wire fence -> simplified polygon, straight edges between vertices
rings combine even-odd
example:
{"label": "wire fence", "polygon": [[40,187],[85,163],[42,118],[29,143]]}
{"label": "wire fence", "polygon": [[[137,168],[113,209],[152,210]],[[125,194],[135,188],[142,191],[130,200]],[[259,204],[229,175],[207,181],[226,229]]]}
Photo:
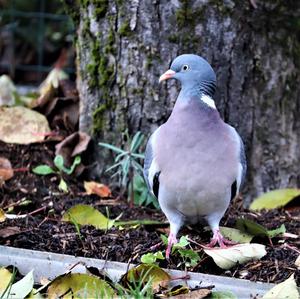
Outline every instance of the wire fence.
{"label": "wire fence", "polygon": [[[9,0],[1,2],[0,14],[0,73],[8,73],[15,81],[35,83],[40,82],[51,69],[53,65],[58,58],[62,49],[68,49],[72,56],[73,49],[72,44],[74,31],[74,27],[70,18],[63,11],[61,1],[57,0],[32,0],[28,1],[20,0]],[[74,65],[70,62],[64,70],[70,73],[74,73]]]}

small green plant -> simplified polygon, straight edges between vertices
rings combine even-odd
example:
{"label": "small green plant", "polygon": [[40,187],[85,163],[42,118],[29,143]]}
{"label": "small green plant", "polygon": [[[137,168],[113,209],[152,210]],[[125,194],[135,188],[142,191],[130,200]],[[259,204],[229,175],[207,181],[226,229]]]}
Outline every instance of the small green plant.
{"label": "small green plant", "polygon": [[[188,236],[182,236],[179,241],[179,242],[173,245],[172,249],[172,253],[174,254],[178,254],[183,260],[183,262],[178,265],[183,264],[187,267],[193,267],[197,265],[200,260],[200,257],[198,253],[192,249],[186,247],[190,245],[190,243],[188,240]],[[168,240],[166,236],[161,234],[161,238],[164,244],[166,245],[168,244]]]}
{"label": "small green plant", "polygon": [[63,178],[61,173],[64,173],[68,175],[71,175],[74,171],[77,165],[81,163],[81,158],[80,156],[76,156],[70,168],[65,167],[63,158],[61,155],[57,155],[54,159],[53,161],[56,168],[57,169],[54,169],[47,165],[46,164],[40,165],[32,169],[32,172],[36,174],[41,175],[58,174],[60,177],[60,182],[58,188],[62,191],[64,192],[68,192],[68,188],[67,184]]}
{"label": "small green plant", "polygon": [[123,149],[107,143],[99,143],[99,145],[113,151],[116,155],[114,159],[115,163],[106,170],[107,172],[114,171],[112,177],[119,176],[119,183],[124,192],[128,188],[129,200],[132,206],[135,202],[135,204],[142,205],[147,205],[152,204],[156,207],[158,207],[158,204],[155,198],[151,195],[143,178],[143,169],[139,161],[144,159],[144,156],[141,152],[141,148],[144,143],[144,136],[141,132],[137,132],[132,139],[129,136],[126,132],[127,142]]}

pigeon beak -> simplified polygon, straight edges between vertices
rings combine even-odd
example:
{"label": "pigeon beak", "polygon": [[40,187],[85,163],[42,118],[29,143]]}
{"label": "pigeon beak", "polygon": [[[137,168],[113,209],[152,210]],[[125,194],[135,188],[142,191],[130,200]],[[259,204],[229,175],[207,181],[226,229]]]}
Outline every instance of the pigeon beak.
{"label": "pigeon beak", "polygon": [[161,75],[159,79],[159,83],[165,80],[172,78],[176,73],[176,72],[170,69],[168,70],[163,74]]}

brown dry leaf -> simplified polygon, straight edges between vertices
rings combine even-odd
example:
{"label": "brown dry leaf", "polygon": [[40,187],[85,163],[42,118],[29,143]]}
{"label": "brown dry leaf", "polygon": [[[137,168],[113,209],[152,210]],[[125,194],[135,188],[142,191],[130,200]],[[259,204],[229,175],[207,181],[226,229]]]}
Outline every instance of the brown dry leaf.
{"label": "brown dry leaf", "polygon": [[177,299],[199,299],[206,298],[212,292],[211,289],[199,289],[190,292],[186,294],[181,294],[176,296],[172,296],[168,298]]}
{"label": "brown dry leaf", "polygon": [[12,227],[7,227],[0,229],[0,237],[3,238],[7,238],[14,235],[21,233],[21,232],[20,228],[15,226],[10,226]]}
{"label": "brown dry leaf", "polygon": [[74,157],[80,154],[86,150],[91,139],[91,137],[85,133],[81,132],[76,132],[71,135],[65,138],[62,142],[58,143],[55,147],[56,148],[55,155],[59,155],[63,156],[64,160],[65,161],[67,166],[69,161],[71,164],[73,160],[71,157]]}
{"label": "brown dry leaf", "polygon": [[107,197],[111,196],[111,191],[109,187],[103,184],[92,181],[88,182],[84,182],[84,187],[88,195],[93,194],[95,194],[101,197]]}
{"label": "brown dry leaf", "polygon": [[50,132],[48,122],[44,115],[37,112],[21,106],[14,107],[0,107],[0,140],[1,140],[7,143],[27,144],[44,141],[46,135]]}
{"label": "brown dry leaf", "polygon": [[11,165],[10,161],[8,159],[1,157],[0,158],[0,186],[4,181],[8,180],[13,177],[14,173],[14,172]]}

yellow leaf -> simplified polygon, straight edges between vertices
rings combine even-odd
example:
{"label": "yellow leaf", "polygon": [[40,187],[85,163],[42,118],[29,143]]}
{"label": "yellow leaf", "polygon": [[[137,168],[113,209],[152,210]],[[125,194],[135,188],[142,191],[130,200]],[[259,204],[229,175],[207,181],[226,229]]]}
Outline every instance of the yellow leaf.
{"label": "yellow leaf", "polygon": [[2,298],[3,293],[7,287],[11,280],[12,274],[10,271],[3,267],[0,267],[0,297]]}
{"label": "yellow leaf", "polygon": [[288,279],[274,287],[265,294],[262,299],[299,299],[299,292],[298,292],[296,283],[294,278],[294,274],[288,278]]}
{"label": "yellow leaf", "polygon": [[151,280],[153,290],[158,290],[160,285],[161,286],[167,286],[167,285],[171,278],[170,275],[159,267],[155,265],[145,264],[141,264],[136,267],[131,269],[125,274],[123,276],[121,280],[122,284],[126,287],[129,287],[132,283],[141,281],[142,279],[145,284],[150,280]]}
{"label": "yellow leaf", "polygon": [[6,215],[4,211],[2,211],[4,210],[0,208],[0,222],[4,222],[6,219]]}
{"label": "yellow leaf", "polygon": [[114,292],[112,288],[108,283],[101,279],[93,275],[84,274],[80,273],[76,273],[72,274],[63,275],[59,276],[53,280],[48,289],[48,299],[65,298],[63,299],[72,298],[113,298]]}
{"label": "yellow leaf", "polygon": [[114,220],[111,220],[106,217],[100,212],[91,206],[87,205],[77,205],[67,210],[69,211],[65,212],[62,218],[63,221],[66,221],[81,225],[91,225],[98,229],[107,229],[111,228],[114,224]]}
{"label": "yellow leaf", "polygon": [[242,264],[252,260],[256,260],[262,258],[267,253],[264,245],[258,244],[250,244],[244,243],[246,244],[241,244],[233,246],[226,248],[222,248],[204,249],[204,252],[213,258],[214,262],[222,269],[229,269],[237,264],[237,263]]}
{"label": "yellow leaf", "polygon": [[37,112],[21,106],[14,107],[0,107],[0,140],[1,140],[7,143],[27,144],[44,141],[45,134],[50,132],[48,122],[45,116]]}
{"label": "yellow leaf", "polygon": [[92,181],[90,182],[84,182],[84,187],[88,195],[93,194],[95,194],[101,197],[107,197],[111,196],[111,191],[109,187],[103,184]]}
{"label": "yellow leaf", "polygon": [[251,203],[250,208],[252,210],[273,209],[279,208],[284,206],[294,199],[295,197],[300,196],[300,189],[295,189],[289,188],[291,189],[283,189],[271,191],[261,195],[261,196],[257,198]]}

